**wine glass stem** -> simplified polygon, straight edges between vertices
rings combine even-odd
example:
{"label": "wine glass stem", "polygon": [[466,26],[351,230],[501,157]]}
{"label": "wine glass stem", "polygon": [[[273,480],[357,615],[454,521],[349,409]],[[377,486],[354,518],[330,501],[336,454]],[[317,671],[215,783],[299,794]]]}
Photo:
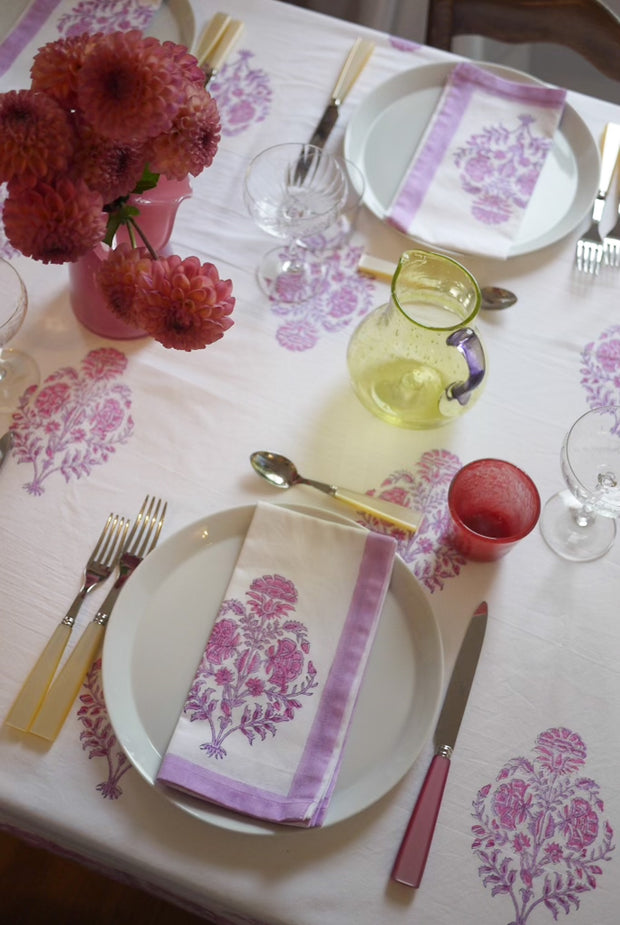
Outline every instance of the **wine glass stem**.
{"label": "wine glass stem", "polygon": [[575,509],[573,514],[576,524],[580,527],[588,527],[596,520],[596,514],[591,505],[585,503]]}

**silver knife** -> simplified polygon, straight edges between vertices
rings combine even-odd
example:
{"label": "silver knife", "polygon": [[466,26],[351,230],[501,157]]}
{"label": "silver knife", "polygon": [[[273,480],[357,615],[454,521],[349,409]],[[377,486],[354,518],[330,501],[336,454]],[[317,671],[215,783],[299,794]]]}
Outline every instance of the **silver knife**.
{"label": "silver knife", "polygon": [[0,468],[8,456],[11,448],[13,439],[12,433],[13,432],[9,431],[0,438]]}
{"label": "silver knife", "polygon": [[488,611],[486,602],[481,602],[471,619],[457,656],[434,735],[435,752],[402,841],[392,870],[391,879],[412,887],[419,887],[422,878],[439,811],[453,751],[475,673],[486,630]]}
{"label": "silver knife", "polygon": [[[333,89],[330,100],[309,142],[313,146],[323,148],[338,118],[340,106],[372,55],[375,45],[373,41],[357,38],[346,59]],[[302,182],[311,164],[311,155],[306,154],[301,157],[296,169],[295,178],[296,182]]]}

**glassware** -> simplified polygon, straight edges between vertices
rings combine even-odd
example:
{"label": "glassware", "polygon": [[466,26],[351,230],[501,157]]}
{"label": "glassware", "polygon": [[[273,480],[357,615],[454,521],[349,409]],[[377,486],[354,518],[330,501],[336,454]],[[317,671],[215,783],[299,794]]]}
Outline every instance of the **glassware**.
{"label": "glassware", "polygon": [[493,561],[502,557],[533,530],[539,517],[541,506],[539,493],[532,479],[521,469],[509,462],[500,459],[484,458],[472,462],[462,467],[453,478],[448,493],[448,505],[452,520],[452,535],[456,546],[467,558],[480,561]]}
{"label": "glassware", "polygon": [[40,374],[36,363],[28,354],[13,348],[5,349],[5,345],[17,334],[25,318],[28,301],[25,286],[17,270],[5,260],[0,257],[0,291],[2,295],[0,302],[0,412],[10,412],[14,411],[23,392],[30,386],[39,384]]}
{"label": "glassware", "polygon": [[548,545],[561,557],[574,561],[591,561],[604,555],[614,543],[616,532],[615,520],[620,514],[620,406],[603,406],[591,410],[577,419],[564,438],[561,453],[561,467],[568,489],[558,492],[547,501],[540,522],[541,532]]}
{"label": "glassware", "polygon": [[348,244],[355,230],[365,191],[365,177],[361,170],[352,162],[337,156],[337,161],[344,173],[346,187],[341,206],[334,216],[328,227],[311,237],[302,239],[300,243],[315,253],[325,257]]}
{"label": "glassware", "polygon": [[361,402],[376,415],[389,423],[408,428],[432,428],[449,422],[472,406],[479,395],[485,378],[486,360],[481,340],[472,325],[480,307],[481,295],[476,279],[460,264],[447,256],[412,249],[402,254],[392,280],[390,301],[368,314],[353,333],[349,343],[347,359],[352,384]]}
{"label": "glassware", "polygon": [[261,260],[257,273],[259,285],[270,298],[284,303],[299,303],[307,301],[318,291],[325,272],[325,263],[308,248],[301,246],[299,241],[313,237],[329,227],[341,208],[346,194],[346,178],[337,158],[312,145],[297,143],[285,143],[270,147],[256,156],[247,169],[244,185],[245,202],[250,213],[260,228],[287,243],[268,252]]}

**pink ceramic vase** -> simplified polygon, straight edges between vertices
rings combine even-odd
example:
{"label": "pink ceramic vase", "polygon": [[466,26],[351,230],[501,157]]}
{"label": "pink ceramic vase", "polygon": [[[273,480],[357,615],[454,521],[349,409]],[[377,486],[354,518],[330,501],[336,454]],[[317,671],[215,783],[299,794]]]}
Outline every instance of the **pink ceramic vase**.
{"label": "pink ceramic vase", "polygon": [[[126,324],[109,309],[98,286],[96,275],[102,261],[106,259],[109,252],[108,245],[100,244],[79,260],[69,265],[70,295],[71,306],[77,319],[91,331],[101,336],[114,339],[133,339],[146,336],[144,331]],[[140,195],[131,196],[131,202],[141,211],[137,221],[154,250],[162,256],[169,252],[168,245],[179,204],[191,195],[189,180],[173,181],[161,177],[156,187]],[[122,226],[116,237],[117,242],[130,241],[126,229]]]}

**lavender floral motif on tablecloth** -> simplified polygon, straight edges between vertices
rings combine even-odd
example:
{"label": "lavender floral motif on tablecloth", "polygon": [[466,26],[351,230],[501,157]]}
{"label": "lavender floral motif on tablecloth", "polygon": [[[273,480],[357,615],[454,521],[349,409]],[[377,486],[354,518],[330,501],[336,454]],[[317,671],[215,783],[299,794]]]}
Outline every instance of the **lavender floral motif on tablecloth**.
{"label": "lavender floral motif on tablecloth", "polygon": [[457,576],[467,560],[457,551],[450,541],[451,521],[447,505],[447,493],[452,478],[461,465],[459,458],[445,449],[425,452],[413,469],[397,470],[385,479],[378,490],[371,490],[366,493],[423,513],[423,518],[419,529],[414,535],[396,528],[368,515],[363,515],[359,520],[375,532],[388,533],[397,539],[399,555],[410,567],[413,574],[431,593],[443,589],[446,580]]}
{"label": "lavender floral motif on tablecloth", "polygon": [[123,792],[119,784],[120,779],[132,766],[119,744],[111,726],[104,700],[101,675],[101,658],[95,661],[84,682],[83,691],[79,698],[81,704],[76,715],[84,727],[80,735],[80,740],[83,750],[88,752],[89,759],[100,758],[107,762],[107,778],[95,787],[105,799],[118,799]]}
{"label": "lavender floral motif on tablecloth", "polygon": [[608,820],[603,818],[604,805],[597,782],[583,775],[587,752],[585,744],[579,735],[566,728],[551,728],[537,736],[533,758],[519,757],[507,762],[497,775],[495,783],[482,787],[473,803],[474,817],[472,849],[481,862],[478,872],[485,887],[490,888],[492,896],[506,897],[514,918],[509,925],[524,925],[534,910],[543,907],[557,920],[560,911],[566,914],[580,907],[582,894],[597,888],[597,880],[603,873],[602,863],[609,861],[615,848],[613,830]]}
{"label": "lavender floral motif on tablecloth", "polygon": [[516,210],[524,210],[527,206],[551,144],[551,139],[536,134],[534,130],[535,119],[527,113],[519,117],[519,125],[511,129],[503,125],[492,125],[471,136],[466,145],[457,150],[453,156],[456,167],[460,169],[461,186],[465,192],[474,198],[471,207],[471,215],[480,222],[487,225],[498,225],[509,221]]}
{"label": "lavender floral motif on tablecloth", "polygon": [[586,391],[588,402],[591,408],[604,405],[615,405],[620,404],[620,326],[616,325],[609,328],[601,334],[598,340],[588,343],[582,352],[581,365],[581,383]]}
{"label": "lavender floral motif on tablecloth", "polygon": [[315,667],[309,658],[310,646],[307,628],[292,616],[299,596],[294,583],[280,575],[265,575],[254,580],[246,592],[247,604],[235,599],[225,600],[222,604],[184,707],[184,713],[192,721],[203,721],[208,738],[199,746],[210,757],[223,760],[227,754],[224,743],[231,735],[243,735],[252,746],[258,737],[264,742],[268,734],[275,737],[278,725],[294,720],[296,711],[302,709],[302,698],[312,695],[318,684]]}
{"label": "lavender floral motif on tablecloth", "polygon": [[357,273],[357,266],[363,250],[358,247],[348,247],[335,252],[325,259],[326,275],[316,296],[312,299],[299,305],[275,301],[270,304],[273,315],[284,319],[276,334],[277,339],[281,346],[291,351],[302,352],[315,347],[322,333],[336,333],[349,328],[367,314],[372,306],[373,281]]}
{"label": "lavender floral motif on tablecloth", "polygon": [[251,67],[252,51],[240,50],[234,59],[225,64],[209,86],[209,90],[217,102],[221,119],[223,136],[233,137],[242,133],[254,124],[264,121],[270,111],[273,93],[268,75],[263,69]]}
{"label": "lavender floral motif on tablecloth", "polygon": [[91,33],[103,32],[128,31],[132,29],[145,29],[150,23],[156,11],[156,7],[152,5],[143,3],[138,0],[79,0],[72,9],[59,18],[57,26],[60,35],[64,37],[79,35],[86,32]]}
{"label": "lavender floral motif on tablecloth", "polygon": [[31,386],[21,398],[12,423],[14,457],[18,463],[31,463],[34,470],[33,479],[23,486],[32,495],[44,494],[44,481],[57,472],[68,482],[73,478],[87,477],[95,466],[105,463],[116,451],[116,446],[128,442],[135,426],[131,414],[131,392],[130,387],[116,381],[126,370],[127,357],[115,348],[100,348],[89,352],[82,362],[80,370],[65,367],[49,375],[40,387]]}

